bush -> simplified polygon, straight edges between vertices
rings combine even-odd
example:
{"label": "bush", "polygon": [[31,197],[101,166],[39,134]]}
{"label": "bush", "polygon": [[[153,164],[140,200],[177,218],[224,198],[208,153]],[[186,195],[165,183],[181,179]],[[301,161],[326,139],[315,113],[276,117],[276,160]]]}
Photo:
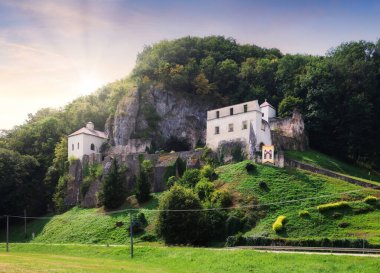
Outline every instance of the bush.
{"label": "bush", "polygon": [[210,198],[215,189],[215,187],[213,183],[209,182],[206,180],[202,179],[201,181],[196,184],[195,188],[195,192],[201,200],[211,199]]}
{"label": "bush", "polygon": [[169,177],[166,183],[168,189],[170,189],[178,180],[179,179],[175,176],[170,176],[172,177]]}
{"label": "bush", "polygon": [[188,187],[193,187],[199,182],[200,178],[200,171],[197,169],[189,169],[185,171],[182,177],[178,182],[183,186]]}
{"label": "bush", "polygon": [[286,216],[280,215],[282,216],[277,217],[277,218],[273,225],[272,226],[273,230],[277,233],[283,230],[284,229],[284,225],[286,220]]}
{"label": "bush", "polygon": [[217,190],[215,191],[214,191],[211,197],[211,203],[212,203],[220,207],[229,207],[232,203],[232,198],[229,192],[225,190]]}
{"label": "bush", "polygon": [[[168,191],[164,193],[159,203],[159,213],[156,228],[157,234],[163,238],[166,244],[197,244],[201,243],[202,233],[201,231],[204,230],[201,212],[197,210],[202,209],[201,202],[191,189],[186,188],[176,184]],[[194,210],[196,211],[185,211],[177,212],[173,211],[169,212],[166,210]]]}
{"label": "bush", "polygon": [[334,212],[332,216],[334,219],[339,219],[343,217],[343,214],[339,212]]}
{"label": "bush", "polygon": [[157,241],[157,239],[156,235],[148,233],[146,234],[145,234],[139,237],[141,241],[148,242],[152,242]]}
{"label": "bush", "polygon": [[247,163],[245,166],[246,171],[249,173],[253,172],[256,168],[256,166],[252,163]]}
{"label": "bush", "polygon": [[140,167],[140,172],[138,177],[137,180],[135,192],[136,197],[139,202],[144,202],[149,200],[150,198],[150,190],[151,186],[150,179],[152,176],[152,170],[153,166],[150,160],[143,160]]}
{"label": "bush", "polygon": [[239,217],[232,215],[233,216],[229,216],[226,221],[226,231],[227,235],[231,235],[235,234],[241,230],[243,226],[243,224],[241,221]]}
{"label": "bush", "polygon": [[369,196],[365,197],[363,201],[368,204],[376,204],[377,202],[377,197],[373,196]]}
{"label": "bush", "polygon": [[339,209],[346,208],[350,207],[348,202],[346,201],[342,201],[340,202],[324,204],[317,206],[318,211],[322,213],[322,212],[326,212],[335,209]]}
{"label": "bush", "polygon": [[200,176],[201,178],[205,178],[210,181],[213,181],[217,179],[217,174],[215,172],[214,168],[210,165],[206,164],[208,165],[203,166],[203,167],[200,171]]}
{"label": "bush", "polygon": [[267,182],[261,181],[259,183],[259,187],[264,190],[267,191],[269,189],[266,183]]}
{"label": "bush", "polygon": [[342,222],[337,225],[341,228],[345,228],[349,226],[350,224],[347,222]]}
{"label": "bush", "polygon": [[303,210],[298,213],[300,217],[306,218],[311,216],[310,215],[310,214],[307,210]]}
{"label": "bush", "polygon": [[[144,213],[140,212],[132,219],[132,225],[133,233],[140,233],[144,231],[144,229],[148,224],[148,223],[145,217]],[[128,231],[130,231],[130,225],[128,228]]]}

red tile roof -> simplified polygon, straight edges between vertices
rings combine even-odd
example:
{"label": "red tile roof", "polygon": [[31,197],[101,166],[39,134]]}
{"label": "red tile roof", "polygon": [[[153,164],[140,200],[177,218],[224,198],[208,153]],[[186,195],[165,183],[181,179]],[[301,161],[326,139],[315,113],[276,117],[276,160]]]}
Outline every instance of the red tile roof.
{"label": "red tile roof", "polygon": [[108,137],[106,133],[99,131],[95,130],[91,130],[85,127],[82,128],[69,135],[70,136],[68,137],[77,135],[82,134],[92,135],[97,137],[107,139]]}

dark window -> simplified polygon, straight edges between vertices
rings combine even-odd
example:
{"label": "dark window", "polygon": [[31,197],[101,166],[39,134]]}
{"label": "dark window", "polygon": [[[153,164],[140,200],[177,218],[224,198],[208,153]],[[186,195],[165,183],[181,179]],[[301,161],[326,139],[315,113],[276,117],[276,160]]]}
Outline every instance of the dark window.
{"label": "dark window", "polygon": [[228,126],[228,130],[229,132],[233,132],[233,124],[229,124]]}
{"label": "dark window", "polygon": [[93,144],[91,144],[90,148],[93,152],[95,149],[95,145]]}
{"label": "dark window", "polygon": [[219,134],[219,126],[216,126],[215,129],[215,134]]}
{"label": "dark window", "polygon": [[72,150],[74,150],[74,144],[72,144]]}
{"label": "dark window", "polygon": [[247,112],[247,104],[245,104],[244,107],[244,112]]}
{"label": "dark window", "polygon": [[233,115],[233,108],[230,108],[230,115]]}
{"label": "dark window", "polygon": [[247,121],[243,121],[242,126],[242,130],[248,129],[247,128]]}
{"label": "dark window", "polygon": [[77,144],[77,149],[79,149],[79,141]]}
{"label": "dark window", "polygon": [[219,115],[219,111],[216,111],[216,118],[217,118],[221,117]]}

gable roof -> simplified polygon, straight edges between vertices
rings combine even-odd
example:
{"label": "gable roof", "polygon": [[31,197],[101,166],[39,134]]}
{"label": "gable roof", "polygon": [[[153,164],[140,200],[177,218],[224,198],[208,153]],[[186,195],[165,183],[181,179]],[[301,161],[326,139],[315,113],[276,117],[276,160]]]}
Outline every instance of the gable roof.
{"label": "gable roof", "polygon": [[100,138],[107,139],[108,137],[106,133],[99,131],[95,130],[91,130],[85,127],[82,128],[69,135],[69,137],[81,134],[85,134],[95,136]]}
{"label": "gable roof", "polygon": [[274,110],[274,107],[270,104],[268,103],[266,99],[265,98],[265,102],[260,105],[260,108],[268,106],[273,108]]}

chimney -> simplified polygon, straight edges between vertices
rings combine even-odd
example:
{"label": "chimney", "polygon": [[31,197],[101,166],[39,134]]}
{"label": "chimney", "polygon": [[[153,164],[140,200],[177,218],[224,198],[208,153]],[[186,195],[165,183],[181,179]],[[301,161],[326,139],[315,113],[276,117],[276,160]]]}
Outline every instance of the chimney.
{"label": "chimney", "polygon": [[94,124],[92,122],[88,122],[86,125],[86,128],[90,130],[94,130]]}

